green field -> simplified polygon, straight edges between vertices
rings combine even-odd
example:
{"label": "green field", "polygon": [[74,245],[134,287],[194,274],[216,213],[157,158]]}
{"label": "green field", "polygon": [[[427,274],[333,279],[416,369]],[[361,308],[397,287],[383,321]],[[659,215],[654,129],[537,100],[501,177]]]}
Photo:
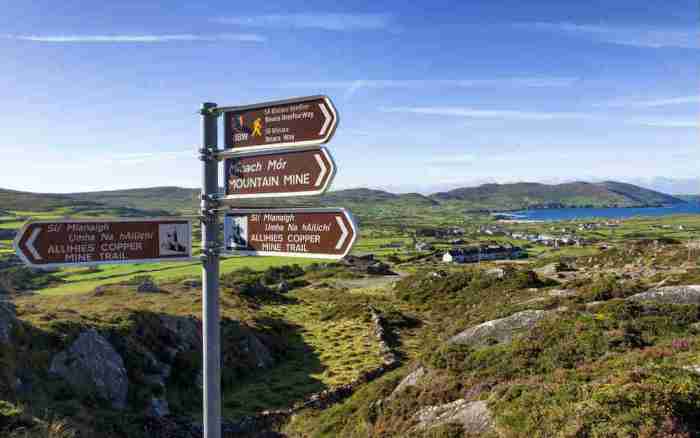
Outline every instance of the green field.
{"label": "green field", "polygon": [[[63,269],[55,276],[61,281],[66,283],[40,290],[40,294],[55,295],[76,294],[90,292],[99,286],[125,282],[138,275],[148,275],[161,282],[176,282],[182,280],[201,277],[202,268],[201,264],[196,262],[192,263],[184,262],[180,263],[133,264],[100,266],[96,269],[80,268]],[[222,259],[220,269],[221,275],[244,267],[256,270],[264,270],[270,267],[297,264],[304,266],[320,260],[285,257],[231,257]]]}

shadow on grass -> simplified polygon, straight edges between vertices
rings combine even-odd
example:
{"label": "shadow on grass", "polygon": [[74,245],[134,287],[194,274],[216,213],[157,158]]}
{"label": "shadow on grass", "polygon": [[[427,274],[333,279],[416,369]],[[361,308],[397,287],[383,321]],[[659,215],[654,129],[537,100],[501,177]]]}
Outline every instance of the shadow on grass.
{"label": "shadow on grass", "polygon": [[185,263],[181,264],[173,264],[175,265],[159,268],[145,268],[125,273],[97,276],[81,279],[70,280],[60,279],[63,281],[57,284],[58,285],[79,284],[85,282],[90,282],[124,278],[127,280],[131,277],[142,274],[147,275],[155,272],[159,272],[179,269],[190,266],[199,266],[198,263]]}
{"label": "shadow on grass", "polygon": [[[56,418],[68,419],[67,423],[90,434],[98,430],[106,437],[140,437],[138,422],[141,414],[134,410],[117,411],[108,402],[100,400],[72,386],[65,380],[49,372],[52,360],[57,353],[65,349],[78,335],[89,327],[82,322],[63,320],[58,320],[51,324],[49,329],[40,328],[22,320],[13,324],[11,336],[12,343],[0,346],[0,400],[8,400],[22,407],[24,415],[32,421],[17,432],[19,436],[44,436],[42,423],[35,421],[34,417],[49,423]],[[101,334],[111,340],[114,336],[100,329]],[[11,433],[6,428],[2,433]]]}
{"label": "shadow on grass", "polygon": [[299,298],[278,293],[263,286],[261,289],[253,292],[247,291],[238,292],[238,296],[254,307],[258,308],[263,305],[292,305],[299,304]]}
{"label": "shadow on grass", "polygon": [[271,328],[282,335],[286,345],[276,364],[270,368],[242,378],[225,386],[223,397],[224,416],[230,419],[234,419],[268,410],[282,409],[290,407],[311,395],[328,388],[323,382],[314,376],[319,375],[326,369],[321,362],[318,354],[304,339],[300,332],[301,327],[273,318],[260,318],[255,321],[256,326]]}

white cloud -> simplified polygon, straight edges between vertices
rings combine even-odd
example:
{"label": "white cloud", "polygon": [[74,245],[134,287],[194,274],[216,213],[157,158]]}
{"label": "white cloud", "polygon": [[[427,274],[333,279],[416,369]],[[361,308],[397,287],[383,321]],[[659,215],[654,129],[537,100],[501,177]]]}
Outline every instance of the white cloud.
{"label": "white cloud", "polygon": [[604,121],[617,120],[621,123],[642,126],[662,128],[700,128],[700,120],[676,119],[665,118],[653,119],[627,119],[616,116],[593,113],[561,112],[540,112],[513,110],[486,110],[458,107],[381,107],[380,111],[388,113],[403,113],[423,115],[444,116],[462,117],[476,119],[487,119],[533,121],[577,120]]}
{"label": "white cloud", "polygon": [[304,28],[319,29],[331,31],[370,30],[379,30],[391,27],[394,18],[389,14],[353,14],[331,13],[301,13],[297,14],[277,14],[253,16],[229,17],[222,17],[211,20],[223,24],[232,24],[242,26],[277,28],[293,28],[300,29]]}
{"label": "white cloud", "polygon": [[44,43],[154,43],[212,41],[263,42],[267,39],[263,36],[255,34],[219,34],[209,35],[187,34],[170,34],[110,35],[5,35],[5,38],[23,41],[28,41]]}
{"label": "white cloud", "polygon": [[600,104],[594,105],[598,107],[604,106],[607,107],[619,107],[642,108],[649,108],[675,105],[679,105],[696,103],[700,103],[700,95],[696,95],[692,96],[685,96],[669,98],[663,98],[648,100],[618,100]]}
{"label": "white cloud", "polygon": [[130,165],[154,162],[159,162],[178,159],[186,157],[190,157],[194,160],[198,154],[193,148],[192,150],[148,152],[144,153],[110,154],[100,155],[84,160],[61,160],[58,156],[43,163],[37,163],[34,167],[42,169],[65,170],[72,170],[91,168],[108,165]]}
{"label": "white cloud", "polygon": [[628,123],[643,126],[662,128],[684,128],[695,129],[700,128],[700,120],[693,120],[671,119],[659,118],[661,119],[637,120],[627,120],[624,122]]}
{"label": "white cloud", "polygon": [[430,160],[428,164],[434,166],[442,167],[463,166],[471,165],[477,162],[480,158],[475,155],[471,154],[463,154],[459,155],[455,154],[456,155],[447,155],[443,156],[435,157]]}
{"label": "white cloud", "polygon": [[545,88],[552,88],[571,87],[577,82],[579,78],[567,77],[512,77],[510,78],[482,79],[444,80],[439,79],[433,80],[386,80],[364,79],[337,81],[297,81],[280,83],[277,87],[284,88],[340,89],[345,89],[344,97],[348,99],[361,89],[417,89],[456,88],[498,87]]}
{"label": "white cloud", "polygon": [[584,36],[598,41],[621,45],[648,48],[687,48],[696,49],[700,48],[700,30],[696,29],[658,28],[652,28],[585,24],[576,24],[568,22],[553,23],[543,22],[517,24],[516,27],[538,30],[549,31],[577,36]]}
{"label": "white cloud", "polygon": [[566,119],[590,119],[595,117],[584,113],[544,112],[538,112],[511,110],[482,110],[470,108],[452,107],[384,107],[379,110],[389,113],[407,113],[427,115],[453,116],[471,118],[494,119],[527,120],[542,121]]}
{"label": "white cloud", "polygon": [[167,151],[146,153],[116,154],[109,157],[105,157],[105,161],[110,161],[115,164],[134,164],[155,161],[176,159],[182,157],[196,157],[196,152],[192,149],[187,151]]}

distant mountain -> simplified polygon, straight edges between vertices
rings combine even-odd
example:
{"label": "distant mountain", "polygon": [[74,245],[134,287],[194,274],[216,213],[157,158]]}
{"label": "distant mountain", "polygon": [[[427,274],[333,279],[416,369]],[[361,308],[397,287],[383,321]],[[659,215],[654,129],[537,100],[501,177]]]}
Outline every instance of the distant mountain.
{"label": "distant mountain", "polygon": [[173,213],[183,213],[192,214],[199,206],[199,189],[186,188],[171,186],[92,192],[66,194],[66,196],[81,202],[93,203],[115,207],[124,207],[142,210],[158,210]]}
{"label": "distant mountain", "polygon": [[99,208],[101,204],[93,202],[76,202],[76,200],[66,195],[56,194],[45,194],[25,192],[12,190],[0,189],[0,209],[6,210],[25,211],[37,212],[46,211],[69,207],[76,208]]}
{"label": "distant mountain", "polygon": [[[363,188],[333,191],[319,197],[303,197],[234,202],[236,206],[288,207],[293,206],[344,206],[350,208],[355,214],[364,218],[375,217],[400,217],[430,214],[434,208],[444,207],[459,211],[498,211],[528,208],[642,206],[672,205],[686,203],[690,198],[675,197],[634,185],[612,181],[597,183],[577,182],[551,185],[539,183],[487,184],[476,187],[460,188],[427,196],[415,193],[396,194],[385,191]],[[44,211],[64,209],[67,213],[136,215],[155,214],[194,214],[199,207],[199,189],[175,187],[154,187],[150,188],[64,194],[38,194],[5,190],[0,190],[0,210],[21,211]]]}
{"label": "distant mountain", "polygon": [[432,206],[440,204],[431,198],[417,193],[395,194],[386,191],[361,188],[357,189],[351,189],[335,191],[327,193],[319,199],[320,204],[335,204],[342,205],[342,203],[401,203],[414,206]]}
{"label": "distant mountain", "polygon": [[700,195],[678,195],[679,198],[691,203],[700,203]]}
{"label": "distant mountain", "polygon": [[[32,193],[12,190],[0,189],[0,211],[5,210],[20,212],[33,213],[50,212],[54,213],[59,212],[65,215],[78,214],[86,215],[139,216],[151,215],[155,212],[146,209],[133,208],[127,205],[120,205],[116,203],[112,205],[91,200],[89,196],[78,198],[72,195]],[[161,215],[166,212],[157,212]]]}
{"label": "distant mountain", "polygon": [[684,200],[629,184],[608,181],[600,183],[577,182],[551,185],[536,183],[487,184],[476,187],[462,188],[431,195],[432,198],[442,203],[458,203],[471,210],[512,210],[526,208],[591,207],[603,207],[616,206],[623,207],[669,205],[686,203]]}
{"label": "distant mountain", "polygon": [[399,195],[380,190],[376,190],[364,188],[360,188],[356,189],[351,189],[328,192],[320,198],[322,204],[330,204],[342,202],[358,202],[362,203],[387,202],[393,202],[400,199]]}
{"label": "distant mountain", "polygon": [[611,192],[616,193],[642,205],[674,205],[687,202],[679,198],[656,191],[644,188],[631,184],[612,181],[606,181],[596,185],[598,185],[606,188]]}

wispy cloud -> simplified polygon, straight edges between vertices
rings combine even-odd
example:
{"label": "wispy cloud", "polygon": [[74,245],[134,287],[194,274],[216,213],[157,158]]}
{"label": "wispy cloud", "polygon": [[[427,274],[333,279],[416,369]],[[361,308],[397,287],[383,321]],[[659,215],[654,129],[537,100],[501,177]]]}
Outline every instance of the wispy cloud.
{"label": "wispy cloud", "polygon": [[478,156],[471,154],[464,154],[460,155],[452,155],[440,156],[432,158],[428,163],[429,165],[441,167],[451,167],[455,166],[460,167],[471,165],[478,161]]}
{"label": "wispy cloud", "polygon": [[411,80],[387,80],[363,79],[336,81],[296,81],[279,83],[278,87],[283,88],[345,89],[344,98],[350,99],[354,94],[363,89],[421,89],[454,88],[499,87],[546,88],[553,88],[572,87],[579,79],[572,77],[512,77],[510,78],[482,79],[461,79]]}
{"label": "wispy cloud", "polygon": [[393,16],[389,14],[353,14],[331,13],[302,13],[298,14],[278,14],[251,16],[221,17],[211,20],[221,24],[232,24],[242,26],[261,27],[268,28],[301,29],[305,28],[312,29],[319,29],[331,31],[374,30],[388,29],[393,23]]}
{"label": "wispy cloud", "polygon": [[519,23],[515,27],[568,34],[575,36],[580,36],[603,42],[621,45],[649,48],[668,48],[666,47],[700,49],[700,30],[693,28],[660,28],[638,27],[588,24],[576,24],[568,22],[551,23],[547,22]]}
{"label": "wispy cloud", "polygon": [[[484,119],[530,121],[582,120],[595,121],[610,121],[613,116],[595,113],[567,112],[545,112],[510,110],[486,110],[458,107],[380,107],[380,111],[388,113],[403,113],[423,115],[460,117],[475,119]],[[620,117],[615,117],[620,123],[659,128],[700,128],[700,120],[660,118],[654,119],[628,119]]]}
{"label": "wispy cloud", "polygon": [[663,98],[647,100],[617,100],[599,104],[596,104],[597,107],[618,107],[641,108],[650,108],[677,105],[700,103],[700,95],[695,95],[693,96],[685,96],[669,98]]}
{"label": "wispy cloud", "polygon": [[196,153],[192,150],[183,150],[179,151],[166,151],[142,153],[116,154],[106,157],[105,160],[113,163],[114,164],[134,164],[148,162],[158,160],[170,160],[188,156],[192,157]]}
{"label": "wispy cloud", "polygon": [[125,34],[103,35],[45,35],[34,34],[30,35],[3,35],[7,39],[45,43],[140,43],[144,44],[155,43],[184,42],[229,41],[252,42],[262,42],[266,41],[266,37],[255,34],[215,34],[211,35],[207,34]]}
{"label": "wispy cloud", "polygon": [[452,107],[384,107],[379,110],[389,113],[407,113],[427,115],[452,116],[469,118],[488,119],[532,120],[535,121],[543,121],[565,119],[576,119],[591,118],[595,116],[583,113],[547,112],[539,112],[512,110],[483,110],[470,108]]}
{"label": "wispy cloud", "polygon": [[109,154],[100,155],[83,160],[62,160],[58,158],[41,163],[39,163],[34,167],[47,170],[74,170],[95,168],[96,166],[115,165],[133,165],[157,161],[159,162],[173,160],[188,157],[195,157],[196,154],[194,150],[182,150],[178,151],[165,151],[145,153]]}
{"label": "wispy cloud", "polygon": [[625,123],[633,124],[643,126],[662,128],[682,128],[695,129],[700,128],[700,120],[682,119],[674,119],[658,118],[660,119],[638,120],[626,120]]}

